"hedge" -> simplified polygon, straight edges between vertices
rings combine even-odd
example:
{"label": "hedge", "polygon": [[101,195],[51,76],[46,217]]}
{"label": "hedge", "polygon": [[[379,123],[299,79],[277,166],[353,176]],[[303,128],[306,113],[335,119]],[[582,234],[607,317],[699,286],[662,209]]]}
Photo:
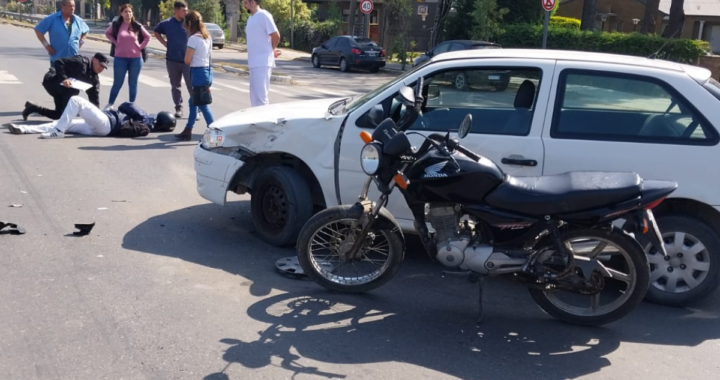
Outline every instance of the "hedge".
{"label": "hedge", "polygon": [[[638,33],[614,33],[583,31],[563,27],[551,26],[548,31],[547,49],[584,51],[610,53],[647,57],[656,52],[668,40],[657,35],[646,35]],[[542,48],[543,29],[542,25],[517,24],[505,26],[502,34],[498,35],[497,42],[505,48]],[[710,50],[709,42],[704,41],[684,39],[672,39],[662,50],[656,58],[682,63],[697,64],[699,57],[708,54]]]}
{"label": "hedge", "polygon": [[[340,23],[333,21],[316,22],[308,21],[300,21],[294,25],[294,49],[304,51],[311,52],[313,48],[318,46],[337,34]],[[280,32],[283,37],[283,41],[285,45],[290,46],[290,31],[288,25],[288,30],[281,30]]]}
{"label": "hedge", "polygon": [[549,18],[549,25],[551,26],[560,27],[579,30],[581,26],[581,20],[574,18],[566,17],[554,16]]}

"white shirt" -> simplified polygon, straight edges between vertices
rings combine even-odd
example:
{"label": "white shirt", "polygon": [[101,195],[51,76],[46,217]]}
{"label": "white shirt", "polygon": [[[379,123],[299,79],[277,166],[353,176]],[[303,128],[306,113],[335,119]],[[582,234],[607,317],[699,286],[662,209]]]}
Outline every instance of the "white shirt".
{"label": "white shirt", "polygon": [[267,11],[263,9],[259,9],[256,13],[250,16],[247,22],[245,31],[247,43],[248,61],[249,68],[262,67],[275,67],[275,59],[270,34],[278,31],[277,27],[271,14]]}
{"label": "white shirt", "polygon": [[190,36],[188,40],[187,46],[195,51],[191,59],[190,67],[206,67],[210,64],[210,60],[211,38],[203,39],[201,34],[197,33],[197,34]]}

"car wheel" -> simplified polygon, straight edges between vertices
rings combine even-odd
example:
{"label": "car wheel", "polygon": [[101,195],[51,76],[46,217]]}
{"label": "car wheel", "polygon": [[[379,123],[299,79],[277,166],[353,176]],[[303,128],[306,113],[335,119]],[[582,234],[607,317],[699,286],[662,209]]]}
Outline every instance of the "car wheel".
{"label": "car wheel", "polygon": [[256,232],[263,240],[272,245],[281,246],[295,244],[299,232],[312,215],[313,209],[313,201],[310,188],[304,178],[293,168],[282,166],[274,166],[266,169],[261,173],[254,185],[251,198],[251,208]]}
{"label": "car wheel", "polygon": [[379,67],[375,66],[373,66],[370,70],[371,73],[378,73],[380,69]]}
{"label": "car wheel", "polygon": [[506,82],[498,83],[494,85],[495,90],[498,91],[504,91],[508,88],[509,84],[509,81]]}
{"label": "car wheel", "polygon": [[320,68],[321,66],[319,59],[319,57],[315,54],[313,54],[311,60],[314,68]]}
{"label": "car wheel", "polygon": [[454,86],[457,90],[463,91],[467,89],[468,87],[468,79],[466,74],[461,72],[456,75],[453,82]]}
{"label": "car wheel", "polygon": [[219,44],[217,45],[218,49],[223,49],[224,45],[225,44]]}
{"label": "car wheel", "polygon": [[340,59],[340,70],[343,72],[347,72],[351,69],[349,69],[349,65],[344,57]]}
{"label": "car wheel", "polygon": [[642,244],[649,259],[651,272],[650,277],[651,284],[646,297],[647,301],[668,306],[682,307],[694,301],[707,297],[717,288],[720,280],[720,239],[713,229],[700,220],[689,216],[669,215],[656,218],[663,238],[669,257],[669,261],[655,250],[649,242],[640,235],[637,240]]}

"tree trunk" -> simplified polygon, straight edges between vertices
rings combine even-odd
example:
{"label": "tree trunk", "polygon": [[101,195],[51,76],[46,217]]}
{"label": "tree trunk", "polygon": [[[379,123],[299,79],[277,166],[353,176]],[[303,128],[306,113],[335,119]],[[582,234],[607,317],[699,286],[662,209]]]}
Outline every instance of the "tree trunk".
{"label": "tree trunk", "polygon": [[594,31],[596,28],[596,22],[597,8],[598,0],[584,0],[583,6],[583,10],[581,24],[581,30],[587,30]]}
{"label": "tree trunk", "polygon": [[435,46],[441,41],[443,29],[444,21],[447,16],[451,6],[451,0],[438,0],[435,15],[433,34],[433,37],[430,42],[429,50]]}
{"label": "tree trunk", "polygon": [[654,30],[651,30],[651,23],[654,17],[657,17],[659,9],[660,0],[647,0],[643,19],[641,23],[641,28],[640,32],[643,34],[647,34],[648,32],[657,33],[656,24],[652,26]]}
{"label": "tree trunk", "polygon": [[354,35],[355,13],[356,10],[358,6],[356,0],[351,0],[350,3],[349,9],[348,24],[348,35]]}
{"label": "tree trunk", "polygon": [[684,0],[672,0],[669,18],[669,22],[662,36],[666,38],[672,38],[670,37],[679,38],[682,36],[682,32],[684,25],[685,21],[684,6]]}

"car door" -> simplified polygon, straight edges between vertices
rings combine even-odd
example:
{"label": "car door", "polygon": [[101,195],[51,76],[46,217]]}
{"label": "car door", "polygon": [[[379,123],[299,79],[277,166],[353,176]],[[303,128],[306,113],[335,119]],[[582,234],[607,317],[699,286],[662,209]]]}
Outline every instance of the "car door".
{"label": "car door", "polygon": [[338,37],[332,38],[324,44],[324,48],[321,46],[320,53],[320,60],[321,64],[332,64],[332,50],[338,41]]}
{"label": "car door", "polygon": [[[414,86],[420,74],[425,78],[428,96],[423,113],[410,129],[424,134],[455,132],[463,118],[469,113],[474,117],[471,132],[461,143],[473,151],[494,161],[508,174],[519,176],[531,176],[540,175],[543,167],[544,153],[541,136],[552,81],[554,66],[554,60],[502,59],[469,59],[435,63],[415,71],[374,98],[349,116],[342,142],[340,169],[342,202],[354,202],[357,198],[362,182],[367,178],[361,170],[358,160],[363,141],[357,136],[363,128],[356,126],[357,119],[374,105],[382,102],[389,116],[391,111],[388,107],[392,99],[403,85]],[[446,74],[455,71],[480,71],[505,69],[512,73],[511,85],[507,90],[500,92],[490,88],[473,88],[462,92],[454,89]],[[412,215],[400,193],[396,192],[392,195],[388,205],[389,210],[399,219],[412,221]],[[425,139],[416,135],[408,136],[415,146],[420,146]],[[371,187],[371,196],[373,196],[375,189]]]}
{"label": "car door", "polygon": [[702,113],[699,108],[705,106],[706,115],[716,111],[709,106],[709,95],[682,71],[661,70],[647,67],[604,63],[559,61],[557,66],[552,95],[553,103],[548,113],[548,125],[542,135],[547,154],[543,173],[549,175],[573,171],[633,171],[648,179],[664,179],[677,181],[680,188],[671,196],[711,202],[720,186],[720,176],[704,175],[702,167],[711,167],[707,160],[717,148],[718,133],[710,118]]}
{"label": "car door", "polygon": [[334,45],[336,46],[332,49],[332,58],[333,62],[331,64],[335,65],[339,65],[341,59],[345,54],[349,54],[351,49],[350,39],[346,37],[338,38],[338,42]]}

